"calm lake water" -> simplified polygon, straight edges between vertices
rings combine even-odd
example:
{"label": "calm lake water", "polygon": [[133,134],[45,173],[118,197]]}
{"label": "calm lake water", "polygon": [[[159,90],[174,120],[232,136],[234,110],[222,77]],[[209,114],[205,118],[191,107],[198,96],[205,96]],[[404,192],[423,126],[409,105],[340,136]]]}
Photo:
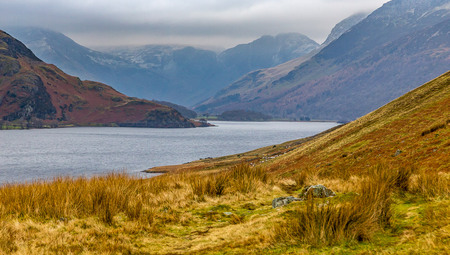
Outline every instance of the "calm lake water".
{"label": "calm lake water", "polygon": [[335,123],[315,122],[222,122],[213,122],[217,127],[186,129],[115,128],[97,127],[50,129],[14,130],[0,130],[0,183],[24,182],[39,179],[49,179],[56,176],[89,176],[107,173],[113,171],[125,171],[129,173],[137,173],[150,167],[185,163],[202,158],[229,155],[249,151],[257,148],[280,143],[313,135],[338,125]]}

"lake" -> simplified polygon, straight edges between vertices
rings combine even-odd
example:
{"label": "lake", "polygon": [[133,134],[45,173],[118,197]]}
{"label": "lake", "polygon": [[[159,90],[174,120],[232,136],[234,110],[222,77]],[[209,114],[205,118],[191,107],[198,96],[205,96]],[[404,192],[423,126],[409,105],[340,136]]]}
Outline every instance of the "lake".
{"label": "lake", "polygon": [[102,174],[113,171],[124,171],[134,174],[155,166],[179,164],[209,157],[216,157],[245,152],[262,147],[314,135],[337,125],[331,122],[227,122],[213,121],[216,127],[185,129],[116,128],[102,127],[86,127],[51,129],[13,130],[0,130],[0,183],[24,182],[40,179],[48,179],[58,176],[89,176]]}

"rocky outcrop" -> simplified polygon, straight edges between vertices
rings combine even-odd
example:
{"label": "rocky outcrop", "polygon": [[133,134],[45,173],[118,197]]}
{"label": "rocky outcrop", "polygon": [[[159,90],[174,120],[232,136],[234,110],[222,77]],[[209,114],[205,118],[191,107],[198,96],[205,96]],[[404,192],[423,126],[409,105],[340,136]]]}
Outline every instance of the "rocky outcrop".
{"label": "rocky outcrop", "polygon": [[19,109],[2,118],[3,120],[10,121],[21,119],[29,121],[33,117],[44,120],[49,119],[54,119],[56,112],[56,108],[52,105],[50,97],[40,77],[35,74],[30,72],[23,75],[12,81],[11,87],[7,92],[4,98],[4,100],[10,104],[19,104]]}
{"label": "rocky outcrop", "polygon": [[291,196],[287,197],[283,197],[275,198],[272,202],[272,208],[275,208],[284,206],[290,204],[291,202],[298,201],[302,201],[302,199],[293,197],[294,196]]}
{"label": "rocky outcrop", "polygon": [[284,206],[289,204],[295,201],[302,201],[306,200],[310,198],[324,198],[328,197],[337,196],[336,195],[332,190],[325,187],[324,185],[319,184],[317,185],[311,185],[304,187],[298,198],[292,196],[275,198],[272,202],[272,208],[275,208]]}
{"label": "rocky outcrop", "polygon": [[302,199],[305,200],[311,197],[314,198],[322,198],[334,196],[336,195],[333,191],[324,186],[325,185],[317,184],[319,185],[314,185],[306,186],[303,190],[301,194],[298,196]]}

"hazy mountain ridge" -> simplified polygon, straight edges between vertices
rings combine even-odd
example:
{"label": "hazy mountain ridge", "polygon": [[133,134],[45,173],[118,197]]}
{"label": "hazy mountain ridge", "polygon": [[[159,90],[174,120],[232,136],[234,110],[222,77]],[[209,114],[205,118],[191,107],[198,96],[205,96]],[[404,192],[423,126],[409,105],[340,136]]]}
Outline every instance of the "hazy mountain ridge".
{"label": "hazy mountain ridge", "polygon": [[2,124],[0,128],[12,128],[16,127],[27,128],[54,127],[72,125],[108,125],[148,127],[193,127],[197,123],[190,122],[173,109],[150,101],[127,97],[107,85],[89,81],[82,81],[77,77],[69,76],[53,65],[46,64],[36,57],[24,44],[0,30],[0,111]]}
{"label": "hazy mountain ridge", "polygon": [[222,64],[223,68],[228,69],[228,72],[236,73],[235,77],[238,77],[253,70],[275,66],[301,56],[305,55],[319,47],[319,44],[304,35],[295,33],[289,33],[287,34],[280,34],[276,36],[264,36],[248,44],[242,44],[227,50],[226,50],[218,55],[219,60]]}
{"label": "hazy mountain ridge", "polygon": [[[305,62],[301,63],[290,72],[282,77],[267,83],[262,79],[247,79],[233,84],[211,99],[199,106],[197,110],[216,112],[235,109],[261,109],[265,112],[280,117],[298,118],[304,116],[319,119],[352,120],[386,103],[390,100],[406,92],[448,70],[449,62],[449,35],[447,21],[450,11],[445,8],[447,1],[438,0],[430,1],[412,1],[394,0],[384,5]],[[254,86],[259,90],[245,90]],[[429,40],[429,36],[441,31]],[[264,83],[264,87],[257,86]]]}
{"label": "hazy mountain ridge", "polygon": [[[338,23],[332,30],[324,43],[314,50],[303,56],[286,62],[271,68],[257,70],[241,77],[237,80],[227,87],[217,92],[215,96],[197,104],[195,107],[198,111],[208,111],[214,109],[215,106],[223,104],[230,100],[235,99],[237,94],[242,92],[252,94],[252,93],[256,94],[267,89],[272,85],[271,83],[285,76],[301,64],[308,60],[334,40],[338,38],[344,33],[358,23],[368,15],[364,14],[355,14]],[[219,114],[221,110],[213,112]]]}
{"label": "hazy mountain ridge", "polygon": [[80,78],[88,80],[96,80],[98,73],[109,71],[107,65],[115,64],[114,65],[124,67],[130,67],[130,63],[125,62],[122,58],[92,50],[78,44],[61,33],[41,28],[28,28],[15,27],[7,29],[13,32],[9,33],[18,39],[43,58],[46,62],[58,65],[63,69],[78,75]]}
{"label": "hazy mountain ridge", "polygon": [[357,24],[368,16],[368,14],[366,13],[359,13],[351,16],[343,20],[337,24],[336,25],[331,31],[327,38],[323,44],[323,45],[327,45],[331,43],[333,41],[337,39],[343,34],[348,31],[352,27]]}
{"label": "hazy mountain ridge", "polygon": [[[143,97],[145,96],[138,93],[143,90],[139,86],[145,87],[147,77],[150,77],[152,83],[161,83],[165,80],[158,75],[148,70],[143,70],[132,63],[117,56],[93,50],[80,45],[61,33],[41,28],[25,27],[10,27],[7,32],[22,41],[42,59],[46,62],[53,64],[59,67],[65,72],[79,77],[84,80],[90,80],[99,81],[111,85],[116,89],[122,92],[126,91],[131,95]],[[134,86],[129,86],[130,83],[134,83]]]}
{"label": "hazy mountain ridge", "polygon": [[[287,34],[276,36],[265,36],[245,46],[258,49],[258,57],[266,60],[262,63],[251,54],[247,57],[250,61],[248,66],[236,68],[241,62],[244,53],[225,58],[224,56],[213,51],[186,46],[168,45],[150,45],[138,47],[120,47],[102,52],[91,50],[76,43],[62,34],[44,29],[32,28],[10,28],[9,32],[25,42],[40,57],[47,62],[54,63],[68,73],[79,76],[83,79],[95,80],[109,84],[120,91],[130,95],[172,102],[185,105],[192,105],[214,95],[219,90],[243,74],[255,69],[270,67],[286,60],[299,56],[316,47],[317,43],[300,34]],[[236,52],[233,47],[229,52]],[[268,45],[262,43],[268,41]]]}
{"label": "hazy mountain ridge", "polygon": [[305,36],[300,34],[292,33],[273,36],[264,36],[248,44],[242,44],[218,54],[212,51],[180,46],[149,45],[141,47],[110,50],[109,53],[114,54],[132,62],[139,64],[142,68],[146,68],[157,72],[166,78],[165,88],[161,96],[172,98],[187,105],[191,105],[211,96],[220,89],[243,74],[255,69],[266,68],[307,53],[316,48],[318,44]]}

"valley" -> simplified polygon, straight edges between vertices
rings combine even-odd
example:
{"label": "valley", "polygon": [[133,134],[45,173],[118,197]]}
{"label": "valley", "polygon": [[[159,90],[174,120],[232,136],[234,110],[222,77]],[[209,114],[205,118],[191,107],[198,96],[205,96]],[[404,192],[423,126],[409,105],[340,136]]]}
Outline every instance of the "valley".
{"label": "valley", "polygon": [[[0,254],[450,254],[450,4],[448,0],[314,1],[195,1],[188,4],[180,1],[85,1],[23,0],[4,2],[0,19],[0,195]],[[98,45],[98,51],[85,47],[68,37],[66,33],[91,45]]]}

